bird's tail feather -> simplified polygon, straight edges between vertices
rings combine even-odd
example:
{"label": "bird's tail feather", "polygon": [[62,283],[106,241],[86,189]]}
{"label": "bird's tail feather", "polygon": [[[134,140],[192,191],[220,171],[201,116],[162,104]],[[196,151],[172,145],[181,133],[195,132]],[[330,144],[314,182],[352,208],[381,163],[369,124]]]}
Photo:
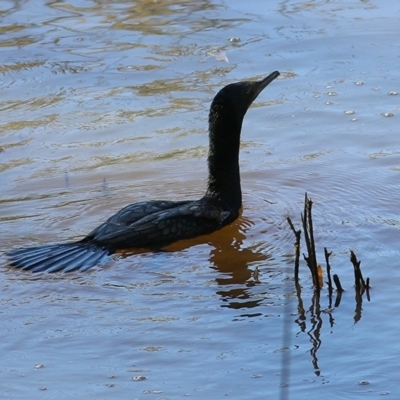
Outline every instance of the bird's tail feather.
{"label": "bird's tail feather", "polygon": [[100,247],[95,244],[86,242],[77,242],[73,243],[66,243],[40,246],[36,247],[13,250],[7,254],[10,261],[8,265],[25,270],[30,270],[33,272],[55,272],[59,271],[68,272],[76,270],[85,271],[97,265],[102,267],[108,261],[109,257],[112,253],[110,250]]}

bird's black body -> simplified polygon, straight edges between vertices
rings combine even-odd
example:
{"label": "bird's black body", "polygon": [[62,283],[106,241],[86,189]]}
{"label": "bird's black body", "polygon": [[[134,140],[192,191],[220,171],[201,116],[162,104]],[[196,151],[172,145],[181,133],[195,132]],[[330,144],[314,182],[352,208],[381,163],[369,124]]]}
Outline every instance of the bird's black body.
{"label": "bird's black body", "polygon": [[66,272],[78,269],[82,271],[105,263],[110,255],[119,249],[138,248],[157,249],[182,239],[187,239],[213,232],[233,222],[238,216],[242,201],[239,166],[239,158],[240,136],[243,119],[248,108],[262,90],[280,74],[276,71],[261,81],[251,82],[240,82],[229,85],[220,90],[211,104],[209,118],[209,152],[208,159],[209,175],[207,192],[201,199],[194,201],[149,201],[128,205],[95,229],[79,242],[65,243],[14,250],[8,253],[11,266],[36,272],[42,271],[55,272],[61,270]]}

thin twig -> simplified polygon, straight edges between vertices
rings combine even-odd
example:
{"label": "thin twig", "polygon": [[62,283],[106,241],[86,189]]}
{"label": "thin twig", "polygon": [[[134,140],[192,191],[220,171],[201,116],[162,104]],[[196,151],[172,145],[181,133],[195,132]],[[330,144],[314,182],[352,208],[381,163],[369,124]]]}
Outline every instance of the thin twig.
{"label": "thin twig", "polygon": [[331,256],[332,252],[328,252],[326,247],[324,247],[324,251],[326,263],[328,280],[328,284],[329,302],[329,307],[331,307],[332,303],[332,291],[333,291],[331,275],[331,267],[329,261],[329,257]]}
{"label": "thin twig", "polygon": [[301,230],[295,230],[294,226],[290,218],[291,217],[287,217],[287,220],[292,230],[295,235],[296,240],[294,245],[295,247],[295,265],[294,272],[295,282],[298,283],[299,279],[299,264],[300,252],[300,248]]}
{"label": "thin twig", "polygon": [[354,252],[350,250],[351,255],[350,256],[350,261],[352,262],[354,269],[355,284],[356,288],[360,291],[363,290],[366,286],[365,281],[364,281],[360,267],[361,261],[358,261],[356,256]]}
{"label": "thin twig", "polygon": [[333,280],[335,284],[337,291],[341,293],[345,291],[344,290],[342,287],[341,283],[337,274],[334,274],[333,276]]}
{"label": "thin twig", "polygon": [[369,288],[370,290],[369,279],[370,279],[369,276],[366,280],[366,292],[367,300],[370,301],[370,295]]}
{"label": "thin twig", "polygon": [[320,281],[318,274],[318,267],[316,257],[314,237],[313,231],[312,214],[312,201],[307,197],[307,193],[305,193],[304,208],[304,214],[301,215],[303,227],[305,238],[308,254],[308,256],[303,255],[311,272],[315,289],[320,289],[321,286]]}
{"label": "thin twig", "polygon": [[338,276],[339,275],[335,274],[333,276],[333,280],[335,284],[337,291],[337,295],[334,306],[335,308],[339,307],[344,289],[343,289]]}
{"label": "thin twig", "polygon": [[310,239],[311,248],[311,252],[310,256],[312,259],[312,264],[316,278],[316,279],[318,283],[317,288],[319,288],[319,284],[317,266],[316,253],[315,249],[314,234],[313,230],[312,211],[312,204],[313,204],[312,200],[307,198],[307,194],[306,193],[306,198],[308,210],[308,224]]}

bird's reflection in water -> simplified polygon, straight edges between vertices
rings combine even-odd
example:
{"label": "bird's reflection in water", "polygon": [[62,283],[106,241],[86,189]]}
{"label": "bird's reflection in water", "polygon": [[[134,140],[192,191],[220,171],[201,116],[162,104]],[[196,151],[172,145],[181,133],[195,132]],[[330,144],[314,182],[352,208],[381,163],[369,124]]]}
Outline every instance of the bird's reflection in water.
{"label": "bird's reflection in water", "polygon": [[235,309],[246,309],[258,307],[265,299],[262,293],[258,293],[255,297],[253,288],[256,283],[254,272],[255,266],[271,257],[265,250],[265,246],[257,246],[249,247],[245,242],[247,230],[252,226],[250,221],[242,217],[237,222],[237,224],[226,230],[225,235],[221,235],[218,241],[211,242],[213,248],[210,253],[210,261],[212,268],[218,271],[222,276],[216,278],[218,285],[226,287],[217,292],[224,302],[223,306]]}
{"label": "bird's reflection in water", "polygon": [[[258,265],[265,271],[265,267],[262,262],[268,260],[270,256],[267,251],[265,243],[250,246],[246,241],[247,235],[247,231],[252,228],[254,224],[245,217],[241,216],[232,225],[210,235],[181,243],[186,248],[190,245],[207,244],[211,247],[209,259],[211,268],[219,272],[220,276],[215,279],[218,285],[225,288],[216,292],[222,298],[223,306],[235,309],[239,309],[254,308],[260,305],[265,299],[266,293],[257,292],[257,298],[254,294],[254,286],[257,285],[257,280],[254,276],[255,267]],[[175,245],[167,247],[167,250],[178,250],[184,248]]]}
{"label": "bird's reflection in water", "polygon": [[[247,232],[253,228],[253,222],[244,216],[240,216],[235,222],[221,230],[208,235],[201,236],[190,240],[183,240],[166,247],[161,250],[163,252],[177,252],[186,250],[192,247],[207,244],[211,248],[209,257],[210,267],[219,272],[220,276],[215,279],[219,286],[225,288],[216,292],[222,298],[223,306],[235,309],[243,309],[254,308],[260,305],[267,298],[267,293],[257,291],[257,296],[255,296],[255,286],[257,286],[258,280],[254,275],[254,271],[258,265],[265,273],[265,266],[263,262],[271,258],[268,244],[263,241],[251,246],[247,240]],[[124,257],[128,257],[134,254],[143,253],[143,251],[131,250],[120,252],[120,256]]]}

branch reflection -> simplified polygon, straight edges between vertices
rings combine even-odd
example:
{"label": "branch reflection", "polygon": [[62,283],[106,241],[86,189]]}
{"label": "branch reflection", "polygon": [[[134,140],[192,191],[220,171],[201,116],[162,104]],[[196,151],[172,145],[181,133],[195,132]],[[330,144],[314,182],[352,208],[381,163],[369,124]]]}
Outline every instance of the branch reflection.
{"label": "branch reflection", "polygon": [[[321,371],[318,361],[318,352],[322,344],[321,331],[323,324],[323,315],[327,315],[330,328],[333,328],[335,324],[335,320],[333,316],[333,311],[339,307],[342,297],[342,292],[337,292],[337,295],[334,308],[331,308],[332,300],[329,296],[329,306],[326,308],[321,307],[321,290],[315,289],[312,297],[310,307],[305,312],[300,283],[295,281],[297,300],[297,309],[298,315],[294,322],[299,326],[301,332],[307,334],[311,343],[311,347],[309,350],[315,375],[320,377]],[[355,287],[355,302],[356,306],[353,319],[355,324],[361,320],[363,299],[362,298],[364,291],[360,292]],[[370,301],[370,294],[368,290],[367,296],[367,300]],[[309,316],[309,329],[307,329],[307,324],[308,314]]]}

